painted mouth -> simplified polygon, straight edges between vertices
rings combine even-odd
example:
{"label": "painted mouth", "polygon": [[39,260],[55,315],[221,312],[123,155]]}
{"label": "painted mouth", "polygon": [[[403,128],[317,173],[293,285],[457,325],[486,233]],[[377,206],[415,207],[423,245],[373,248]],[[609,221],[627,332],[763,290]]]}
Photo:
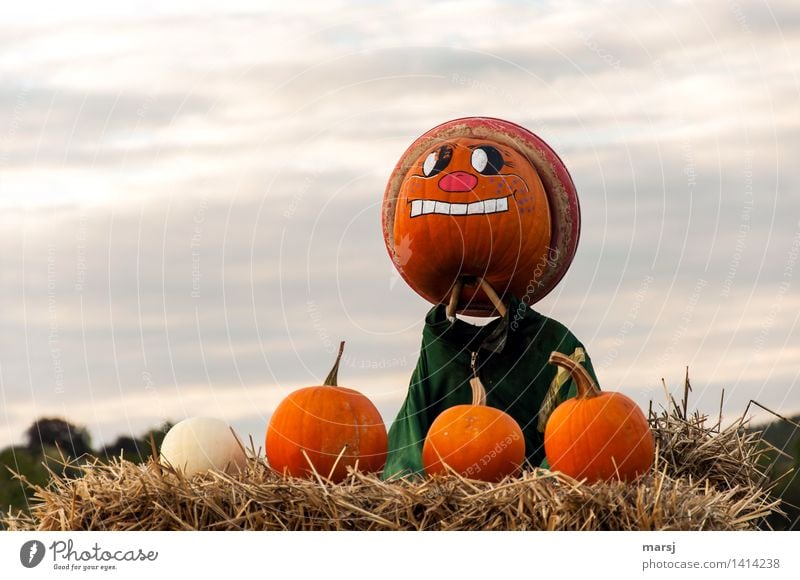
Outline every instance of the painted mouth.
{"label": "painted mouth", "polygon": [[411,208],[410,217],[412,218],[424,215],[433,214],[451,215],[455,216],[466,215],[477,215],[498,213],[508,211],[508,196],[490,199],[468,203],[451,203],[434,200],[427,200],[419,199],[411,201]]}

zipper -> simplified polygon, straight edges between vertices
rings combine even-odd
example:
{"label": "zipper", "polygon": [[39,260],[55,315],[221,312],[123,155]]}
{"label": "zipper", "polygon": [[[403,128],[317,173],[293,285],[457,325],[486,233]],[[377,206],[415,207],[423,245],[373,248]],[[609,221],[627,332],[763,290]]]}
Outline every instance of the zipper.
{"label": "zipper", "polygon": [[472,373],[474,378],[478,378],[477,362],[478,352],[479,351],[474,351],[472,352],[471,353],[471,361],[470,366],[471,364]]}
{"label": "zipper", "polygon": [[478,374],[478,351],[471,352],[471,363],[470,361],[473,376],[469,381],[473,394],[472,405],[486,405],[486,390]]}

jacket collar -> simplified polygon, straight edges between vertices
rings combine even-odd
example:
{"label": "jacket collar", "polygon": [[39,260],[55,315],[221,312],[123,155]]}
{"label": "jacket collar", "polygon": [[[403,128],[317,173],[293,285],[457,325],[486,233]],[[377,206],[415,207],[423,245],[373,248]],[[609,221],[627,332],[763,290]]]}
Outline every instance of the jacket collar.
{"label": "jacket collar", "polygon": [[499,317],[482,326],[474,325],[457,318],[453,321],[448,320],[446,314],[446,306],[442,304],[433,307],[428,313],[425,320],[425,331],[447,343],[459,348],[465,348],[472,351],[480,349],[498,353],[502,352],[508,340],[518,328],[520,324],[511,324],[512,320],[517,322],[520,315],[524,318],[529,317],[533,311],[513,296],[509,299],[507,313],[503,318]]}

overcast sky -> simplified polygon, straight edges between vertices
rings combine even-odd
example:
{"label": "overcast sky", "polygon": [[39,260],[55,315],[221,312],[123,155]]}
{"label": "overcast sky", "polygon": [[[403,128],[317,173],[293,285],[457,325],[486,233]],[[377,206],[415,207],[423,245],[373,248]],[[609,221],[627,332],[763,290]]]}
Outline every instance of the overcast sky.
{"label": "overcast sky", "polygon": [[349,342],[339,382],[368,394],[390,422],[403,399],[418,353],[422,323],[429,306],[395,275],[380,234],[380,203],[392,166],[414,138],[443,121],[466,115],[497,116],[521,124],[544,138],[563,158],[577,185],[583,212],[582,242],[568,276],[536,309],[565,323],[586,345],[604,389],[624,391],[642,404],[664,402],[661,377],[677,396],[687,364],[695,387],[693,403],[714,414],[724,387],[727,417],[739,416],[750,398],[787,414],[800,411],[800,78],[800,16],[795,1],[639,2],[323,2],[286,3],[266,13],[259,2],[161,4],[67,3],[14,8],[0,23],[0,447],[18,440],[35,417],[57,414],[87,426],[98,443],[195,414],[221,416],[261,443],[271,410],[286,393],[325,378],[340,338]]}

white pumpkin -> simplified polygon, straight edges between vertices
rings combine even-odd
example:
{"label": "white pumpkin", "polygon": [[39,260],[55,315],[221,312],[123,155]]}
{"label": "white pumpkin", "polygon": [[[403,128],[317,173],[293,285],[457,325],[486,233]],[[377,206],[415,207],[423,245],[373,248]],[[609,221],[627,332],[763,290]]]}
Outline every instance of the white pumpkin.
{"label": "white pumpkin", "polygon": [[222,420],[204,417],[194,417],[183,420],[172,427],[163,440],[160,455],[162,464],[167,464],[189,476],[211,469],[224,470],[234,472],[244,467],[246,463],[246,455],[229,426]]}

